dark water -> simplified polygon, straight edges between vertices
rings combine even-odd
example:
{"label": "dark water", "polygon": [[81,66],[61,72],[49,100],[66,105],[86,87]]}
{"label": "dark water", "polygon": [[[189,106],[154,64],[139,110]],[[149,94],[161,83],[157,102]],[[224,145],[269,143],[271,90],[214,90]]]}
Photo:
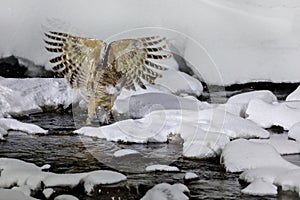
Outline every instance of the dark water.
{"label": "dark water", "polygon": [[[126,182],[118,184],[106,186],[99,186],[100,192],[91,197],[85,195],[80,186],[72,190],[62,190],[61,193],[70,193],[82,199],[92,200],[93,199],[109,199],[119,197],[122,199],[139,199],[152,187],[156,184],[163,182],[174,183],[183,183],[187,185],[190,190],[190,199],[258,199],[257,197],[245,195],[240,192],[242,187],[238,181],[239,174],[226,173],[219,163],[218,159],[208,160],[190,160],[179,157],[181,150],[181,145],[177,144],[122,144],[110,142],[104,140],[87,137],[83,137],[71,134],[74,127],[72,115],[68,114],[55,114],[48,113],[44,114],[35,114],[21,121],[34,123],[50,130],[50,134],[45,136],[39,136],[17,135],[7,137],[7,142],[0,142],[0,157],[7,157],[20,159],[41,166],[48,163],[52,166],[50,171],[58,173],[67,173],[84,172],[102,169],[117,170],[127,175],[128,179]],[[153,172],[149,173],[140,170],[146,166],[139,165],[144,162],[140,157],[127,157],[126,160],[116,160],[113,164],[111,154],[120,148],[128,148],[137,150],[154,159],[147,160],[147,165],[154,164],[165,159],[170,164],[179,168],[182,172]],[[281,194],[277,197],[264,197],[259,199],[297,199],[296,194]],[[199,180],[184,182],[185,172],[194,172],[199,176]],[[289,160],[299,165],[300,161],[300,155],[293,155],[285,157]],[[36,196],[41,198],[41,194],[37,193]],[[164,158],[159,161],[159,157]]]}

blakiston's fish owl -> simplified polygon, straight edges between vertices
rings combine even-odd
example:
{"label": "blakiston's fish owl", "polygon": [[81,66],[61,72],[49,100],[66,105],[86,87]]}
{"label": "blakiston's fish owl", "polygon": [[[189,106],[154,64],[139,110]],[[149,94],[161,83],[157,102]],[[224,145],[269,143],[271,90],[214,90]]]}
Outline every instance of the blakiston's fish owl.
{"label": "blakiston's fish owl", "polygon": [[108,44],[100,40],[79,37],[64,33],[56,32],[45,33],[46,38],[45,43],[47,44],[46,48],[49,52],[60,53],[57,57],[52,58],[49,62],[57,64],[52,69],[68,81],[72,88],[79,88],[81,93],[88,102],[88,114],[87,123],[90,123],[97,111],[99,106],[102,116],[99,120],[103,123],[108,122],[110,111],[118,95],[123,87],[130,90],[136,90],[137,86],[146,89],[143,80],[151,84],[154,84],[155,79],[162,76],[155,70],[164,70],[168,69],[152,61],[171,58],[171,54],[162,53],[167,47],[164,38],[157,36],[147,37],[135,39],[127,39],[115,41]]}

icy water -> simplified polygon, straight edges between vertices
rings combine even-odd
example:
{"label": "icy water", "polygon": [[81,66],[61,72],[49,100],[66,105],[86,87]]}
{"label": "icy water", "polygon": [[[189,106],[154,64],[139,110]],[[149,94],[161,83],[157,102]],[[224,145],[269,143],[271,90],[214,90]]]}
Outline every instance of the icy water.
{"label": "icy water", "polygon": [[[281,192],[279,196],[275,197],[266,197],[260,198],[242,194],[240,189],[244,186],[241,186],[238,180],[239,174],[226,173],[220,164],[218,159],[204,160],[190,160],[179,157],[182,148],[180,144],[125,144],[110,142],[104,140],[73,135],[72,132],[75,128],[72,115],[68,113],[64,114],[45,113],[32,115],[27,118],[23,118],[22,121],[27,122],[34,123],[48,130],[50,134],[45,136],[40,136],[16,135],[7,137],[7,141],[0,143],[0,157],[17,158],[41,166],[48,163],[52,166],[50,171],[58,173],[71,173],[84,172],[102,169],[116,170],[116,166],[120,172],[124,173],[129,179],[125,182],[113,185],[99,186],[99,192],[91,197],[85,195],[80,186],[70,190],[63,189],[60,193],[70,193],[84,200],[94,200],[119,199],[139,199],[152,187],[156,184],[164,182],[173,183],[184,183],[190,190],[190,199],[275,199],[298,199],[297,195],[293,193],[285,193]],[[156,163],[157,161],[164,162],[165,160],[171,165],[179,168],[182,172],[143,172],[145,166]],[[140,157],[126,157],[126,160],[118,159],[112,159],[112,153],[122,148],[131,148],[143,153],[150,159],[144,160]],[[185,182],[183,178],[186,172],[194,172],[199,176],[199,180]],[[291,155],[284,158],[300,166],[300,155]],[[225,101],[226,97],[220,97],[219,102]],[[42,198],[41,194],[37,193],[35,197]]]}

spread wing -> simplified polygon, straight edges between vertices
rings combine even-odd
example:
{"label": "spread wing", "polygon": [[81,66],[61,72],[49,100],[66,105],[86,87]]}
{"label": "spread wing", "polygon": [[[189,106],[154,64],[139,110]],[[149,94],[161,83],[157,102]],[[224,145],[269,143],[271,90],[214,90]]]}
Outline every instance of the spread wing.
{"label": "spread wing", "polygon": [[58,53],[58,56],[51,59],[50,62],[56,64],[52,69],[67,80],[73,88],[86,87],[94,81],[92,80],[98,66],[102,66],[101,63],[101,55],[103,52],[105,47],[105,43],[100,40],[84,38],[70,35],[65,33],[55,32],[44,33],[48,40],[45,40],[46,48],[49,52]]}
{"label": "spread wing", "polygon": [[155,79],[162,76],[156,71],[163,70],[167,70],[167,68],[155,63],[155,61],[169,58],[173,55],[163,52],[168,49],[164,38],[160,38],[159,36],[155,36],[151,37],[148,37],[136,39],[130,39],[115,41],[108,45],[108,53],[107,64],[112,66],[117,72],[121,72],[122,76],[121,78],[122,84],[127,89],[137,90],[135,85],[139,85],[141,88],[146,89],[142,79],[151,84],[154,84]]}

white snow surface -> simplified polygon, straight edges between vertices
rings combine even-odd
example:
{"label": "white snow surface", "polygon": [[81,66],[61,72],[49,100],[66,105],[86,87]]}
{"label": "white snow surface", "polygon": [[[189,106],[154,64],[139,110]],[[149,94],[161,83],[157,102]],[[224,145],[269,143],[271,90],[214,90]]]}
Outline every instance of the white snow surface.
{"label": "white snow surface", "polygon": [[292,191],[297,192],[300,197],[300,169],[296,169],[298,170],[290,170],[283,174],[278,175],[274,181],[274,184],[281,186],[282,190],[285,191]]}
{"label": "white snow surface", "polygon": [[161,183],[156,185],[148,191],[147,192],[143,198],[140,200],[186,200],[190,199],[183,193],[185,192],[189,192],[189,190],[186,185],[180,184],[175,184],[171,185],[167,183]]}
{"label": "white snow surface", "polygon": [[297,89],[287,96],[286,101],[300,101],[300,86],[298,86]]}
{"label": "white snow surface", "polygon": [[293,125],[300,121],[300,108],[298,103],[292,102],[286,102],[270,104],[265,102],[261,100],[255,99],[256,100],[251,100],[245,113],[249,116],[246,118],[258,124],[262,127],[264,128],[268,128],[274,125],[283,127],[285,130],[289,130]]}
{"label": "white snow surface", "polygon": [[[5,118],[0,118],[0,127],[6,131],[19,131],[24,132],[28,134],[45,134],[49,131],[43,129],[40,127],[36,125],[28,123],[24,123],[19,121],[15,119]],[[9,132],[8,133],[9,135]]]}
{"label": "white snow surface", "polygon": [[258,196],[273,195],[277,195],[277,187],[273,184],[269,182],[266,182],[261,179],[256,179],[245,188],[242,191],[242,193]]}
{"label": "white snow surface", "polygon": [[228,99],[227,104],[232,104],[240,107],[241,110],[240,111],[239,115],[243,117],[245,117],[245,113],[249,104],[250,100],[255,99],[259,99],[265,102],[270,103],[277,102],[277,98],[271,91],[265,90],[258,90],[260,91],[255,91],[247,92],[239,94],[233,96]]}
{"label": "white snow surface", "polygon": [[47,188],[43,190],[43,194],[47,200],[48,199],[49,199],[52,194],[54,193],[54,189],[50,188]]}
{"label": "white snow surface", "polygon": [[271,145],[259,143],[251,142],[247,140],[243,139],[238,139],[231,142],[225,146],[221,155],[221,164],[223,164],[226,170],[230,172],[241,172],[245,170],[250,169],[266,167],[279,167],[291,169],[297,169],[297,166],[283,159],[277,151]]}
{"label": "white snow surface", "polygon": [[122,149],[120,150],[119,150],[115,152],[114,152],[113,156],[116,157],[122,157],[126,156],[131,155],[139,154],[139,152],[135,150],[129,149]]}
{"label": "white snow surface", "polygon": [[146,171],[150,172],[155,171],[165,171],[172,172],[176,172],[180,171],[177,167],[173,166],[163,165],[157,164],[155,165],[147,166],[146,169]]}
{"label": "white snow surface", "polygon": [[58,187],[68,187],[72,188],[76,186],[80,183],[84,183],[83,184],[87,193],[92,192],[93,187],[98,184],[110,184],[115,183],[126,180],[126,176],[122,174],[116,172],[105,170],[100,170],[89,172],[84,173],[64,174],[57,174],[49,172],[43,172],[41,167],[39,167],[31,163],[27,163],[23,161],[15,159],[5,158],[0,158],[0,169],[1,173],[0,180],[0,188],[9,188],[13,186],[23,188],[27,188],[32,190],[43,189],[42,184],[45,188]]}
{"label": "white snow surface", "polygon": [[[228,84],[236,82],[248,82],[252,80],[293,81],[299,81],[298,64],[300,60],[299,55],[300,48],[297,44],[299,43],[299,1],[293,1],[283,2],[279,0],[244,1],[236,0],[204,0],[199,2],[191,0],[179,1],[168,0],[164,1],[154,0],[150,3],[137,0],[114,1],[92,0],[88,3],[84,2],[75,2],[71,4],[57,0],[49,2],[42,2],[34,0],[30,0],[20,4],[19,0],[4,0],[0,9],[0,23],[6,28],[1,30],[0,47],[0,56],[6,56],[13,55],[31,60],[36,64],[45,65],[48,61],[49,55],[44,49],[43,38],[44,26],[50,27],[51,30],[65,31],[82,36],[103,39],[116,39],[117,36],[125,38],[146,35],[161,34],[168,37],[169,41],[173,44],[188,62],[192,64],[208,83],[221,84]],[[116,34],[133,29],[137,29],[120,35]],[[147,7],[140,16],[141,8]],[[54,19],[57,19],[56,25],[50,21]],[[187,10],[183,16],[177,14]],[[160,27],[149,29],[142,29],[145,27]],[[14,24],[14,26],[5,26],[8,24]],[[110,15],[113,9],[114,15]]]}
{"label": "white snow surface", "polygon": [[37,200],[36,198],[30,197],[21,192],[16,190],[4,189],[0,189],[0,200]]}
{"label": "white snow surface", "polygon": [[295,124],[294,124],[288,132],[288,137],[294,139],[299,142],[300,142],[300,122],[299,122]]}
{"label": "white snow surface", "polygon": [[275,135],[272,135],[270,139],[252,139],[249,141],[259,143],[268,144],[272,146],[282,155],[295,154],[299,154],[300,152],[300,143],[296,141],[290,140],[284,135],[285,136],[280,135],[278,136],[274,134]]}

